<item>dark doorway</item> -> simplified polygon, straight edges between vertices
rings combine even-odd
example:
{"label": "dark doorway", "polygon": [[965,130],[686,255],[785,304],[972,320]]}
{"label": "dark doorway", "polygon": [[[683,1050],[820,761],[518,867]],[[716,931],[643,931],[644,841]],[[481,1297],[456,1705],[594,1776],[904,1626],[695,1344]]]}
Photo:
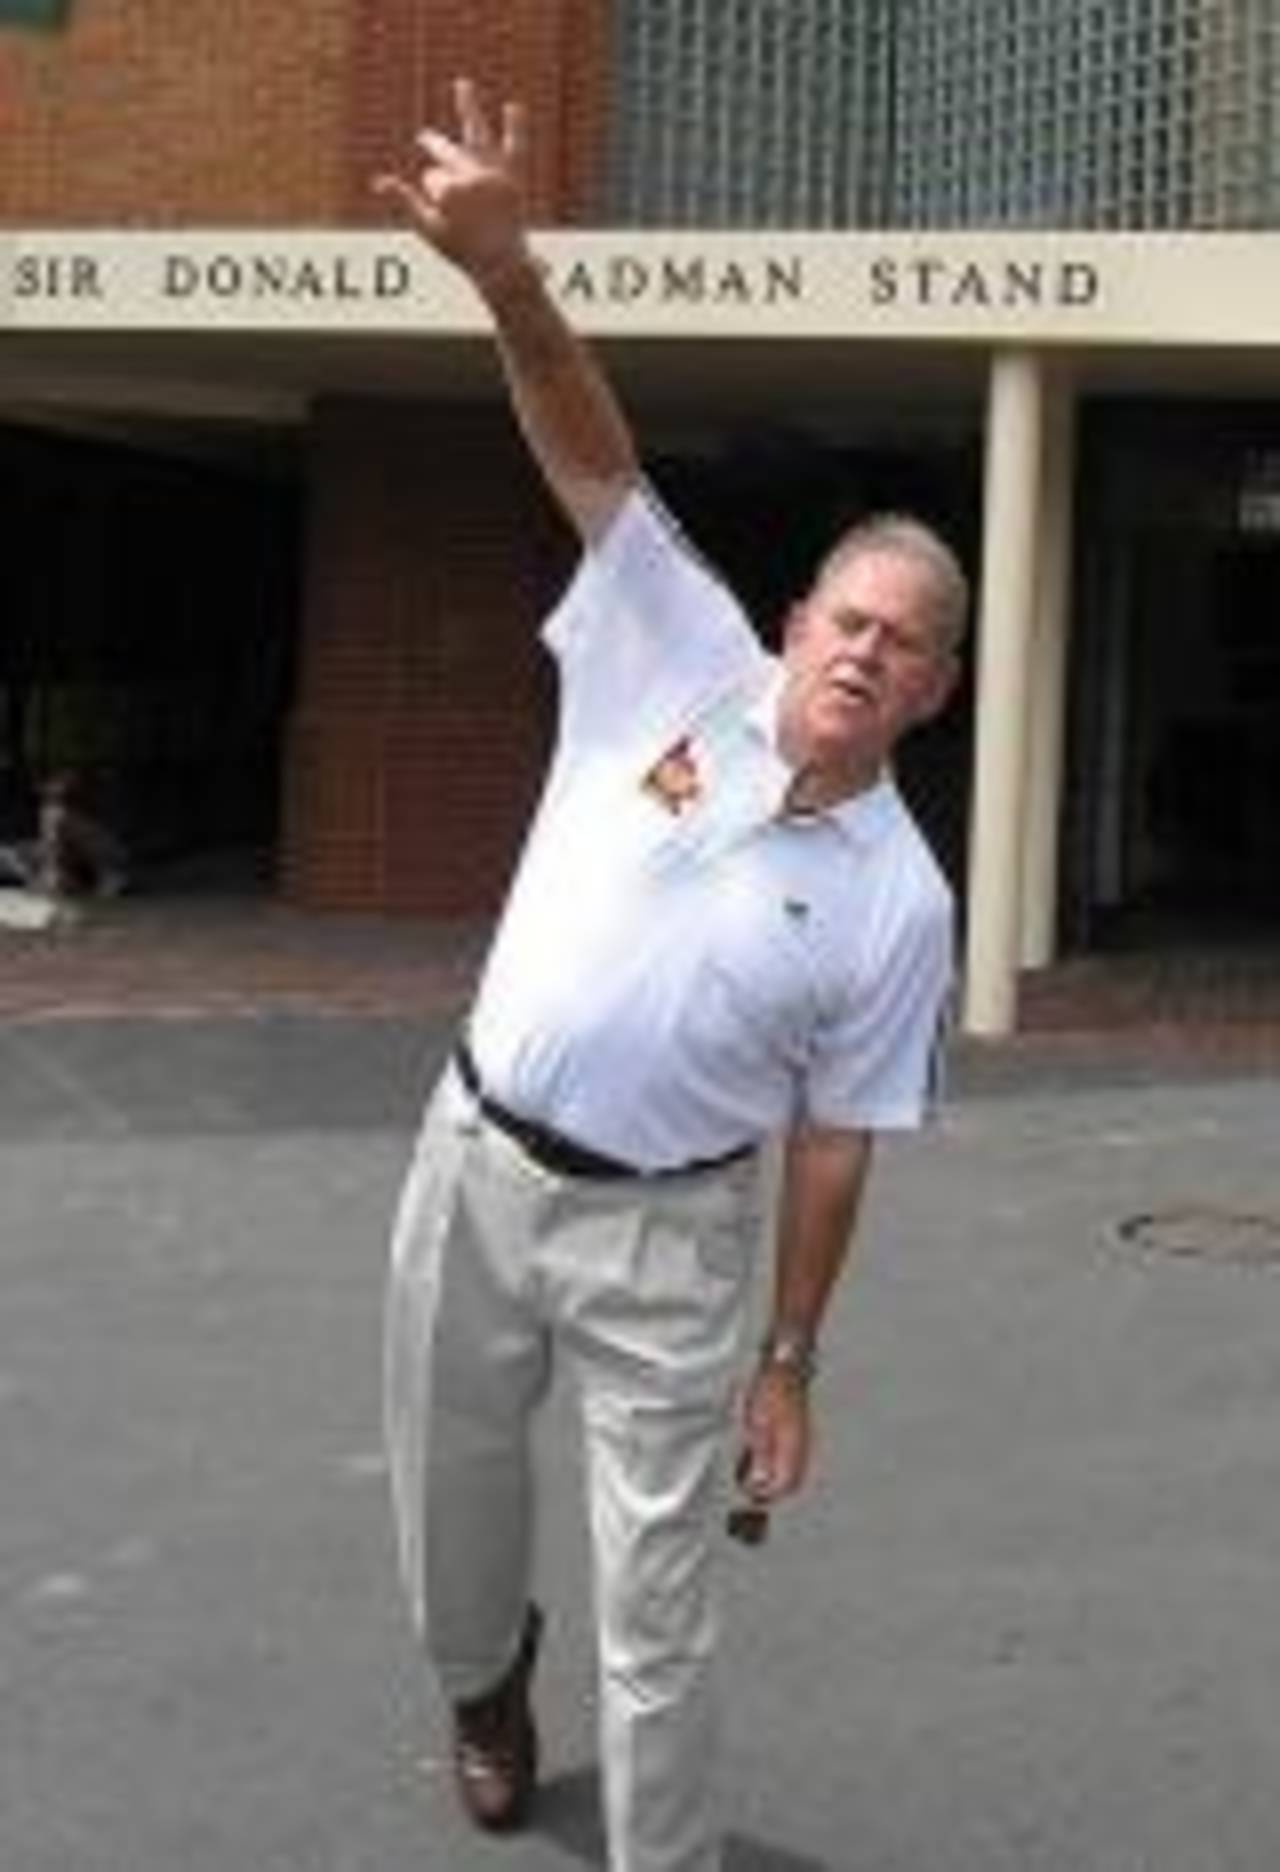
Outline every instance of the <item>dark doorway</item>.
{"label": "dark doorway", "polygon": [[0,810],[5,834],[20,836],[32,820],[36,787],[51,772],[72,769],[95,812],[114,826],[130,849],[139,881],[161,878],[218,856],[238,854],[246,866],[260,866],[276,835],[281,723],[291,681],[297,609],[298,497],[293,476],[257,448],[234,453],[209,445],[176,452],[13,429],[0,430],[0,465],[7,533],[0,597],[6,622],[0,644]]}
{"label": "dark doorway", "polygon": [[1280,503],[1258,498],[1257,464],[1275,459],[1259,438],[1280,432],[1278,412],[1206,406],[1195,412],[1173,406],[1094,418],[1082,511],[1072,788],[1075,946],[1251,938],[1273,941],[1280,926],[1280,531]]}
{"label": "dark doorway", "polygon": [[1203,608],[1170,643],[1146,620],[1141,642],[1149,719],[1146,734],[1150,747],[1144,802],[1148,876],[1141,881],[1147,893],[1175,909],[1218,913],[1221,918],[1280,917],[1280,543],[1264,540],[1207,544],[1198,585]]}

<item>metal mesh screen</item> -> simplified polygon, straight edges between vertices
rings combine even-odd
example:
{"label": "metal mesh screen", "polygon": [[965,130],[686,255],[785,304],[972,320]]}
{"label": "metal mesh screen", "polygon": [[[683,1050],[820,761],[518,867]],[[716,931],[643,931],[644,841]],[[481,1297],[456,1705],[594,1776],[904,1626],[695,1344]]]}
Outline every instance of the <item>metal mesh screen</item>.
{"label": "metal mesh screen", "polygon": [[891,98],[889,6],[873,0],[626,0],[616,10],[612,217],[620,221],[672,226],[830,226],[871,219],[884,190],[880,168],[888,147],[886,114]]}
{"label": "metal mesh screen", "polygon": [[615,38],[611,219],[654,226],[857,226],[1260,227],[1280,225],[1280,7],[1275,0],[876,0],[617,0]]}

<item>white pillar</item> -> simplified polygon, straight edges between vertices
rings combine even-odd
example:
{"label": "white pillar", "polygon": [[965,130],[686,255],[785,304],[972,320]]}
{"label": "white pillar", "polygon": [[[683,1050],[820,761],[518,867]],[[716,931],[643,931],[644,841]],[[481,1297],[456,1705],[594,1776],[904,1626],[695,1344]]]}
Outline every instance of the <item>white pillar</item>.
{"label": "white pillar", "polygon": [[1022,878],[1021,964],[1026,968],[1046,967],[1055,958],[1056,942],[1073,541],[1073,518],[1075,414],[1073,386],[1058,376],[1050,383],[1046,411],[1038,581],[1028,727],[1026,817]]}
{"label": "white pillar", "polygon": [[1039,359],[1024,350],[998,353],[992,361],[987,424],[981,602],[979,619],[974,778],[970,846],[964,1026],[972,1034],[994,1036],[1010,1033],[1015,1025],[1022,900],[1021,871],[1031,646],[1036,588],[1036,555],[1042,473],[1043,375]]}

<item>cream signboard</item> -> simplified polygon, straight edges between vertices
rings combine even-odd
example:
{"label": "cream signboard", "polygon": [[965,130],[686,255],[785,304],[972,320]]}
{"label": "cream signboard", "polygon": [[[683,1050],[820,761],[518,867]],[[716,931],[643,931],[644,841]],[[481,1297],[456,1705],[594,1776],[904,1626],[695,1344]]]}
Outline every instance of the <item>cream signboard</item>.
{"label": "cream signboard", "polygon": [[[1280,340],[1280,235],[733,233],[598,231],[545,233],[535,243],[554,291],[581,328],[597,335],[666,338],[835,338],[1072,344],[1276,345]],[[412,237],[396,232],[250,232],[25,231],[0,236],[0,328],[24,332],[262,332],[463,335],[484,330],[486,318],[464,282]]]}

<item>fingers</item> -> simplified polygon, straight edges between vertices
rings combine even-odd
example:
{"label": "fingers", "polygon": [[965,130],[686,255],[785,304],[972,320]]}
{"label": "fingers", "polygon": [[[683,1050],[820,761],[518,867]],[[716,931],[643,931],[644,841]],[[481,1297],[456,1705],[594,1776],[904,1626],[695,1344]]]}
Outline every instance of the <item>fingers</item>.
{"label": "fingers", "polygon": [[794,1453],[780,1436],[773,1435],[768,1438],[764,1448],[754,1451],[748,1475],[748,1491],[755,1500],[771,1503],[779,1500],[792,1491],[796,1485]]}
{"label": "fingers", "polygon": [[744,1443],[737,1466],[737,1479],[744,1492],[753,1502],[764,1503],[772,1498],[777,1464],[776,1439],[772,1423],[764,1413],[753,1413],[746,1422]]}
{"label": "fingers", "polygon": [[442,226],[442,220],[438,212],[422,191],[397,174],[385,173],[375,177],[371,184],[373,192],[395,198],[401,206],[429,237],[435,238]]}
{"label": "fingers", "polygon": [[803,1485],[808,1467],[810,1434],[807,1402],[802,1393],[796,1394],[788,1378],[780,1382],[766,1377],[756,1382],[747,1401],[744,1424],[744,1456],[741,1478],[747,1495],[757,1503],[774,1503],[798,1491]]}
{"label": "fingers", "polygon": [[371,179],[370,187],[374,193],[386,196],[393,196],[404,206],[411,208],[416,207],[417,197],[412,185],[403,178],[393,173],[382,173]]}
{"label": "fingers", "polygon": [[477,87],[471,79],[463,77],[456,80],[452,88],[455,115],[460,135],[456,138],[444,137],[440,132],[429,129],[420,134],[418,141],[441,161],[454,161],[467,156],[486,164],[498,162],[517,169],[524,163],[527,146],[527,113],[520,102],[505,102],[502,108],[500,137],[496,139]]}
{"label": "fingers", "polygon": [[413,180],[394,173],[377,176],[372,185],[377,193],[393,197],[428,238],[463,266],[466,253],[479,250],[473,237],[479,232],[491,248],[496,234],[503,241],[519,239],[523,192],[519,174],[526,148],[525,110],[518,104],[503,105],[500,141],[496,139],[477,87],[469,78],[458,78],[451,89],[458,129],[451,135],[429,125],[414,137],[424,165]]}
{"label": "fingers", "polygon": [[415,140],[421,150],[440,166],[456,171],[469,170],[474,166],[474,155],[470,150],[440,131],[428,127],[418,132]]}
{"label": "fingers", "polygon": [[428,128],[417,133],[415,141],[429,160],[415,183],[394,172],[383,173],[374,178],[371,185],[376,193],[394,197],[426,231],[433,232],[441,225],[439,202],[449,181],[473,171],[474,160],[463,147],[441,132]]}
{"label": "fingers", "polygon": [[528,125],[527,112],[520,102],[508,102],[503,105],[502,123],[501,154],[507,165],[518,173],[522,170],[526,162],[528,146]]}
{"label": "fingers", "polygon": [[767,1451],[754,1453],[747,1477],[747,1492],[753,1501],[763,1504],[775,1504],[796,1493],[804,1480],[805,1461],[802,1451],[793,1444],[776,1439]]}
{"label": "fingers", "polygon": [[499,167],[517,171],[523,166],[527,147],[527,116],[522,104],[509,102],[503,105],[501,141],[495,140],[475,86],[469,79],[458,79],[454,87],[454,98],[460,136],[452,136],[432,126],[423,127],[415,136],[415,142],[432,163],[457,175],[474,174],[480,169]]}
{"label": "fingers", "polygon": [[494,148],[494,140],[477,88],[471,78],[459,77],[452,87],[455,112],[465,147],[474,154],[483,156],[491,154]]}

